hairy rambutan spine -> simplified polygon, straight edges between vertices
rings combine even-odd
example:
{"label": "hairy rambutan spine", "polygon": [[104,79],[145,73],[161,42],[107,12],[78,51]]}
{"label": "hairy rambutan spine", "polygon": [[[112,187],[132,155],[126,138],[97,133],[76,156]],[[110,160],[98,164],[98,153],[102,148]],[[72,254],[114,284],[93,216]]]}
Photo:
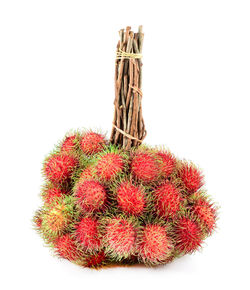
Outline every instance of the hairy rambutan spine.
{"label": "hairy rambutan spine", "polygon": [[76,238],[84,249],[88,251],[96,251],[100,249],[101,243],[99,236],[99,223],[97,219],[95,218],[86,216],[82,218],[75,228],[75,234]]}
{"label": "hairy rambutan spine", "polygon": [[45,204],[49,205],[54,202],[55,199],[62,197],[66,195],[66,192],[62,190],[59,186],[56,186],[52,184],[48,184],[43,188],[42,195],[42,196],[44,200]]}
{"label": "hairy rambutan spine", "polygon": [[36,230],[40,230],[42,225],[42,219],[43,209],[38,209],[40,210],[37,210],[33,218],[33,225],[34,225]]}
{"label": "hairy rambutan spine", "polygon": [[81,149],[84,154],[89,155],[95,154],[102,151],[106,143],[105,138],[102,134],[96,133],[91,131],[89,132],[84,133],[81,139],[80,144]]}
{"label": "hairy rambutan spine", "polygon": [[57,153],[52,155],[45,161],[44,168],[44,173],[47,179],[56,184],[60,184],[67,181],[68,180],[72,177],[72,175],[78,164],[78,160],[74,157],[71,155],[66,154],[68,153]]}
{"label": "hairy rambutan spine", "polygon": [[57,238],[54,243],[54,246],[57,254],[61,257],[68,260],[73,261],[81,257],[82,253],[77,246],[73,237],[69,234],[65,234]]}
{"label": "hairy rambutan spine", "polygon": [[154,197],[155,197],[156,207],[158,214],[166,218],[175,218],[178,213],[180,210],[181,205],[182,201],[181,193],[175,185],[168,181],[166,181],[166,182],[157,187],[156,188],[153,193]]}
{"label": "hairy rambutan spine", "polygon": [[171,239],[167,232],[166,226],[155,224],[147,224],[143,229],[141,233],[140,232],[140,237],[138,245],[138,250],[139,260],[140,260],[147,265],[153,266],[166,263],[170,260],[172,253],[174,247]]}
{"label": "hairy rambutan spine", "polygon": [[131,165],[131,172],[134,177],[140,181],[144,183],[152,183],[157,181],[160,177],[159,157],[154,153],[147,151],[143,151],[137,150],[134,154],[132,158]]}
{"label": "hairy rambutan spine", "polygon": [[177,223],[175,227],[175,238],[176,244],[175,246],[177,250],[185,254],[193,252],[201,247],[203,237],[202,232],[200,228],[196,222],[188,218],[184,217],[182,217]]}
{"label": "hairy rambutan spine", "polygon": [[105,262],[106,258],[105,254],[103,250],[99,251],[99,252],[88,255],[85,259],[85,267],[98,269],[99,268],[104,265],[105,265]]}
{"label": "hairy rambutan spine", "polygon": [[105,252],[108,257],[116,261],[120,261],[121,259],[128,258],[135,253],[136,249],[136,243],[138,228],[138,222],[133,218],[127,218],[120,216],[116,217],[110,218],[103,218],[102,223],[103,228],[102,230],[103,234],[103,238],[102,240],[105,247]]}
{"label": "hairy rambutan spine", "polygon": [[202,172],[192,164],[183,163],[180,167],[179,170],[179,175],[185,187],[187,193],[190,194],[194,193],[195,192],[204,184]]}
{"label": "hairy rambutan spine", "polygon": [[77,135],[73,135],[71,136],[67,136],[63,142],[61,146],[61,151],[67,152],[71,152],[75,149],[76,149],[78,141],[78,137]]}
{"label": "hairy rambutan spine", "polygon": [[103,185],[101,185],[98,181],[94,180],[85,180],[81,181],[81,179],[76,185],[75,189],[74,190],[74,196],[76,197],[76,201],[77,203],[84,211],[89,212],[94,212],[94,211],[102,209],[105,204],[107,195],[106,196],[106,191]]}
{"label": "hairy rambutan spine", "polygon": [[92,180],[96,178],[97,177],[96,172],[94,167],[89,165],[90,166],[88,166],[82,171],[80,175],[80,179],[81,181],[86,180]]}
{"label": "hairy rambutan spine", "polygon": [[170,152],[166,151],[161,151],[157,153],[157,155],[159,158],[159,165],[161,173],[161,176],[164,178],[166,178],[173,173],[174,170],[176,165],[176,160],[175,158]]}
{"label": "hairy rambutan spine", "polygon": [[71,196],[67,196],[64,198],[59,198],[54,201],[49,207],[44,210],[41,216],[42,219],[41,230],[45,239],[50,240],[63,234],[67,230],[71,228],[78,214],[75,209],[75,205],[74,200]]}
{"label": "hairy rambutan spine", "polygon": [[117,200],[118,206],[125,214],[129,214],[138,216],[139,215],[145,210],[146,204],[145,194],[144,190],[142,186],[136,186],[131,183],[133,182],[124,181],[119,185],[116,191]]}
{"label": "hairy rambutan spine", "polygon": [[211,235],[214,230],[216,226],[217,212],[217,208],[211,203],[203,197],[204,198],[201,197],[196,201],[191,210],[192,214],[199,224],[204,233]]}
{"label": "hairy rambutan spine", "polygon": [[97,174],[101,180],[108,181],[112,180],[120,174],[121,174],[123,170],[125,167],[125,161],[123,156],[117,152],[107,152],[98,156],[98,160],[96,166],[96,170]]}

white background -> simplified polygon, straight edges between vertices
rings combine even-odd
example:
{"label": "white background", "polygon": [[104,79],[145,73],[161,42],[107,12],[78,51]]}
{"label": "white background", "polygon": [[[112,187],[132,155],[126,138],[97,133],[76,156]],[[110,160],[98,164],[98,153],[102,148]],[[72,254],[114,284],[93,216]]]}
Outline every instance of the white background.
{"label": "white background", "polygon": [[[25,0],[21,1],[1,0],[0,5],[0,62],[1,186],[1,219],[0,257],[2,266],[0,284],[2,289],[207,289],[249,289],[249,188],[250,160],[249,155],[250,43],[249,39],[250,25],[250,1],[211,0],[183,1],[129,1],[81,1]],[[31,220],[33,213],[41,203],[38,195],[41,183],[41,163],[44,157],[69,129],[82,128],[102,128],[109,136],[113,114],[114,84],[114,58],[119,29],[131,24],[135,31],[140,23],[144,25],[145,36],[143,56],[143,111],[148,133],[146,142],[151,145],[166,144],[177,156],[197,162],[204,170],[208,192],[221,206],[217,233],[207,240],[203,252],[181,258],[167,266],[154,269],[141,267],[104,269],[99,271],[80,268],[66,261],[61,261],[53,257],[40,238],[32,229]]]}

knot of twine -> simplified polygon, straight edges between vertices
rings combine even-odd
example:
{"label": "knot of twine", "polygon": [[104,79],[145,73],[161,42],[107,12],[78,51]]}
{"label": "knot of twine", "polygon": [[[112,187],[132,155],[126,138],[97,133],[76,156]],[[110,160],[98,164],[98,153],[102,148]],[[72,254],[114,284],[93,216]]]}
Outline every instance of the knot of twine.
{"label": "knot of twine", "polygon": [[116,52],[116,59],[140,59],[142,58],[142,54],[140,53],[129,53],[124,51],[120,49],[118,49],[120,50]]}
{"label": "knot of twine", "polygon": [[132,140],[136,140],[138,142],[142,143],[145,138],[147,134],[146,129],[143,137],[141,140],[127,133],[119,128],[113,123],[114,124],[112,124],[115,129],[128,138]]}

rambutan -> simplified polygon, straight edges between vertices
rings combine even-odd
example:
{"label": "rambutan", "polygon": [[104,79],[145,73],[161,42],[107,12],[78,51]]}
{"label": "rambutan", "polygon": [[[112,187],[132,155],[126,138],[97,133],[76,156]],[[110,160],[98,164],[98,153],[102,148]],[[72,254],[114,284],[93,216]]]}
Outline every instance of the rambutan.
{"label": "rambutan", "polygon": [[160,225],[154,224],[149,224],[144,227],[139,244],[138,248],[139,258],[141,260],[146,264],[151,265],[156,265],[164,263],[170,258],[173,249],[173,245],[171,240],[167,233],[166,228]]}
{"label": "rambutan", "polygon": [[92,180],[84,180],[79,182],[76,186],[75,191],[75,196],[77,199],[76,203],[77,202],[81,208],[87,212],[92,212],[98,209],[100,209],[104,206],[106,199],[106,193],[105,189],[98,181]]}
{"label": "rambutan", "polygon": [[57,186],[51,185],[53,186],[47,186],[44,190],[42,194],[43,198],[44,198],[45,204],[49,205],[50,204],[57,198],[62,197],[67,193],[63,191]]}
{"label": "rambutan", "polygon": [[152,153],[148,152],[136,152],[132,160],[131,165],[131,171],[134,177],[141,181],[142,182],[148,183],[157,181],[160,175],[160,171],[158,159],[156,155]]}
{"label": "rambutan", "polygon": [[108,181],[115,177],[120,173],[121,173],[124,167],[124,161],[121,155],[117,153],[111,152],[100,156],[100,157],[97,163],[96,168],[97,173],[100,178],[106,181]]}
{"label": "rambutan", "polygon": [[96,253],[89,254],[85,259],[84,267],[94,268],[98,268],[104,264],[106,259],[106,257],[104,252],[103,250]]}
{"label": "rambutan", "polygon": [[42,230],[44,234],[44,236],[48,238],[58,236],[60,235],[68,229],[72,222],[74,218],[74,204],[72,198],[73,197],[67,197],[63,199],[56,199],[56,201],[52,204],[50,206],[43,214],[42,217]]}
{"label": "rambutan", "polygon": [[176,249],[186,254],[187,253],[191,253],[198,249],[201,245],[202,241],[202,234],[201,230],[195,221],[192,221],[191,219],[184,217],[182,217],[178,222],[176,226],[175,232],[176,236]]}
{"label": "rambutan", "polygon": [[69,136],[65,138],[64,142],[63,142],[61,147],[61,151],[70,152],[74,150],[76,146],[77,139],[76,135],[71,135],[73,136]]}
{"label": "rambutan", "polygon": [[156,201],[156,208],[159,214],[164,217],[166,218],[171,217],[171,218],[175,218],[177,213],[180,209],[182,198],[179,190],[175,187],[176,186],[168,181],[166,181],[166,182],[155,189],[154,194]]}
{"label": "rambutan", "polygon": [[64,182],[71,178],[72,174],[78,163],[76,159],[76,158],[64,153],[60,153],[62,154],[54,154],[47,160],[46,161],[44,165],[44,172],[46,177],[53,183],[59,184]]}
{"label": "rambutan", "polygon": [[57,254],[63,258],[73,261],[77,259],[81,256],[81,251],[78,249],[74,240],[70,234],[66,234],[64,235],[59,237],[55,240],[54,244]]}
{"label": "rambutan", "polygon": [[169,152],[159,152],[157,154],[159,158],[159,164],[162,177],[166,178],[172,173],[174,169],[176,164],[176,160],[174,156]]}
{"label": "rambutan", "polygon": [[122,182],[118,188],[117,191],[117,199],[118,205],[124,213],[129,214],[136,215],[140,215],[143,211],[145,207],[145,198],[143,188],[134,186],[131,182]]}
{"label": "rambutan", "polygon": [[78,225],[77,224],[75,234],[77,239],[84,248],[85,249],[91,251],[95,250],[95,251],[99,249],[100,245],[100,240],[98,236],[98,221],[95,219],[91,217],[85,217],[83,218],[82,218]]}
{"label": "rambutan", "polygon": [[95,171],[94,167],[90,166],[87,166],[82,172],[80,176],[80,180],[82,180],[93,179],[95,176]]}
{"label": "rambutan", "polygon": [[119,217],[115,217],[107,220],[105,230],[105,234],[103,238],[103,241],[106,245],[105,249],[107,254],[111,257],[117,260],[121,260],[123,258],[127,258],[135,252],[135,247],[137,235],[135,224],[130,220],[123,218]]}
{"label": "rambutan", "polygon": [[105,139],[103,135],[96,133],[92,132],[88,132],[84,134],[81,140],[80,145],[83,153],[87,155],[90,155],[95,154],[103,150],[103,149],[105,145]]}
{"label": "rambutan", "polygon": [[216,211],[214,207],[213,209],[213,205],[206,201],[201,199],[197,201],[192,210],[192,211],[201,223],[202,228],[203,226],[205,227],[205,231],[211,234],[215,227],[216,217]]}
{"label": "rambutan", "polygon": [[185,186],[187,193],[190,194],[196,192],[203,184],[203,177],[200,171],[195,166],[186,164],[182,164],[184,165],[179,169],[179,175],[181,179]]}

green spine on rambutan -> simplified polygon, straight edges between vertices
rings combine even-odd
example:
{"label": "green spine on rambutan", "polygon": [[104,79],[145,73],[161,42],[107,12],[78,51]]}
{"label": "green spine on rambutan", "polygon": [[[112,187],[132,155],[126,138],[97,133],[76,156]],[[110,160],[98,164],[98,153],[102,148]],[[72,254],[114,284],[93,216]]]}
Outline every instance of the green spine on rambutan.
{"label": "green spine on rambutan", "polygon": [[44,210],[41,216],[42,220],[41,228],[41,232],[44,238],[49,242],[54,240],[55,238],[72,229],[73,226],[79,215],[79,211],[76,206],[74,198],[71,196],[67,196],[63,198],[56,198],[52,204],[44,208]]}

